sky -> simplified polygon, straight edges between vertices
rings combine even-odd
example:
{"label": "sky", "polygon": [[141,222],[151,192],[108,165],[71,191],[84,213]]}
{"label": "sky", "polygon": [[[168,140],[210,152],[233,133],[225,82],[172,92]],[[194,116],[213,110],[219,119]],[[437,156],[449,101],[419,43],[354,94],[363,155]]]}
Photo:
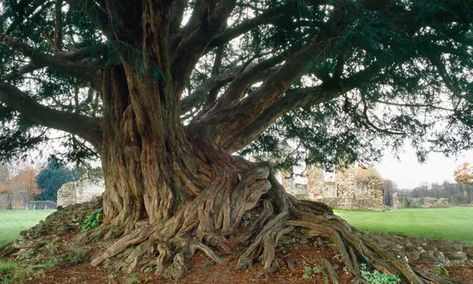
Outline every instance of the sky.
{"label": "sky", "polygon": [[399,189],[411,189],[422,184],[441,183],[445,181],[454,182],[453,173],[458,166],[464,162],[473,162],[473,151],[465,151],[456,156],[450,157],[446,157],[440,153],[430,153],[425,163],[419,163],[415,154],[414,150],[406,147],[403,152],[398,154],[399,160],[393,154],[386,152],[382,160],[378,163],[374,164],[375,167],[384,179],[389,179],[395,182]]}

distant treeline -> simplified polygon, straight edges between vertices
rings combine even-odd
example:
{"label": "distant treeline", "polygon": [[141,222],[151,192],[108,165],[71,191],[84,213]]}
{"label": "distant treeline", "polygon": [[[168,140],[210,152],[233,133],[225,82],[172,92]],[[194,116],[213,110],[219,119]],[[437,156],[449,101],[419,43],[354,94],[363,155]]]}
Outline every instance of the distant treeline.
{"label": "distant treeline", "polygon": [[458,205],[473,204],[473,185],[468,185],[456,183],[444,182],[445,183],[438,184],[436,183],[428,185],[423,185],[407,191],[403,190],[402,191],[392,187],[385,188],[386,192],[385,200],[387,205],[390,206],[392,205],[392,193],[397,192],[407,197],[418,198],[430,197],[439,198],[448,198],[451,205]]}
{"label": "distant treeline", "polygon": [[451,205],[473,204],[473,185],[467,185],[454,183],[445,182],[441,184],[436,184],[426,185],[414,188],[413,190],[408,192],[408,196],[417,198],[424,197],[449,198]]}

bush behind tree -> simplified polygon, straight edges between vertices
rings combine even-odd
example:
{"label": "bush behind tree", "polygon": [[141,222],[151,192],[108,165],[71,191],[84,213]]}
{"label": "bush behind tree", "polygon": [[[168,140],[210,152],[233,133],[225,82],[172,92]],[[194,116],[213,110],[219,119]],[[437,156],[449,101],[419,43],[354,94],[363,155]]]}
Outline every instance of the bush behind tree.
{"label": "bush behind tree", "polygon": [[63,165],[53,158],[50,158],[48,161],[47,167],[39,172],[40,173],[36,176],[36,180],[38,187],[43,191],[35,197],[35,200],[48,200],[56,202],[57,200],[57,192],[64,184],[69,182],[78,180],[79,176],[77,173]]}

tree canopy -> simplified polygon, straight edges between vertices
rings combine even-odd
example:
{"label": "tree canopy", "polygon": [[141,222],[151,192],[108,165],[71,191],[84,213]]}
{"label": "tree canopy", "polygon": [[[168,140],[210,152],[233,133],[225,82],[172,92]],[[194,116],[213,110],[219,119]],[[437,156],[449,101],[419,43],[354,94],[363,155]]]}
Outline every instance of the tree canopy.
{"label": "tree canopy", "polygon": [[[391,255],[333,214],[331,208],[321,203],[296,199],[285,191],[268,163],[256,163],[231,155],[237,152],[258,157],[279,156],[288,150],[283,141],[290,140],[299,145],[282,160],[286,165],[298,162],[326,166],[376,158],[383,147],[397,148],[407,141],[417,148],[421,160],[429,150],[450,153],[473,146],[472,51],[473,2],[469,0],[80,0],[4,0],[0,7],[0,157],[7,158],[43,143],[55,139],[64,143],[62,157],[79,160],[98,154],[101,158],[106,188],[103,197],[103,223],[89,240],[103,237],[106,249],[93,258],[91,266],[115,259],[129,272],[152,267],[159,274],[177,279],[187,272],[189,259],[198,249],[219,264],[223,262],[218,254],[239,251],[238,267],[243,268],[260,259],[265,273],[280,267],[276,255],[278,244],[289,242],[302,243],[303,238],[322,237],[333,244],[345,266],[339,268],[352,275],[355,282],[360,281],[360,260],[365,260],[377,269],[398,275],[407,283],[436,283],[439,276],[413,271],[403,257]],[[63,135],[47,129],[57,129],[67,133]]]}
{"label": "tree canopy", "polygon": [[[78,160],[96,155],[104,123],[103,98],[108,69],[127,67],[171,90],[181,123],[189,130],[198,129],[227,151],[264,156],[280,154],[280,141],[293,138],[305,151],[294,151],[287,157],[291,161],[305,160],[307,164],[329,165],[376,158],[383,147],[397,148],[407,141],[417,148],[420,159],[429,151],[455,152],[473,146],[473,118],[472,71],[473,63],[472,34],[473,2],[463,0],[386,0],[382,1],[368,0],[305,1],[297,0],[195,0],[157,1],[153,4],[146,1],[69,0],[29,1],[4,0],[0,7],[0,158],[8,159],[55,137],[64,144],[63,157]],[[153,32],[161,35],[156,46],[146,35]],[[46,129],[58,129],[67,132],[63,137]],[[146,13],[153,9],[158,12],[148,19]]]}

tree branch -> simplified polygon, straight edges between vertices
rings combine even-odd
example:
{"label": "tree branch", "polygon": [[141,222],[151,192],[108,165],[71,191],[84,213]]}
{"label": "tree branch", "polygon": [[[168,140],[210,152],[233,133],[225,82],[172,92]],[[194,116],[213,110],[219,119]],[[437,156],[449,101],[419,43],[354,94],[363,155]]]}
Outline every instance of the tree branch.
{"label": "tree branch", "polygon": [[[285,113],[293,110],[299,107],[308,107],[320,104],[334,99],[364,84],[368,83],[370,79],[382,69],[381,64],[374,64],[348,78],[341,79],[337,78],[332,78],[318,86],[305,88],[293,89],[286,91],[284,96],[269,103],[263,111],[259,114],[247,125],[243,125],[233,133],[227,133],[225,140],[222,144],[224,148],[231,152],[241,149],[256,139],[260,134]],[[213,126],[213,129],[218,129],[218,127]]]}
{"label": "tree branch", "polygon": [[180,28],[181,23],[183,19],[184,12],[187,4],[187,0],[175,0],[171,5],[170,10],[170,14],[172,17],[170,21],[170,31],[172,35],[173,35],[177,34]]}
{"label": "tree branch", "polygon": [[[92,59],[79,57],[87,53],[84,51],[90,51],[90,48],[82,50],[76,53],[72,52],[66,53],[57,53],[60,54],[67,54],[67,56],[51,55],[45,53],[24,43],[15,40],[4,34],[0,39],[2,43],[9,47],[19,51],[31,59],[32,63],[36,66],[45,66],[53,68],[77,78],[81,79],[90,83],[93,87],[98,88],[100,87],[100,76],[97,76],[97,71],[96,66],[97,62]],[[82,61],[72,61],[65,58],[81,58]]]}
{"label": "tree branch", "polygon": [[17,88],[13,86],[0,82],[0,101],[2,102],[12,109],[19,112],[26,118],[35,123],[48,127],[68,132],[79,136],[90,142],[95,146],[99,145],[102,138],[100,124],[99,120],[76,114],[56,110],[48,108],[36,102],[29,96]]}
{"label": "tree branch", "polygon": [[251,19],[245,21],[233,27],[227,29],[215,37],[209,44],[208,49],[216,47],[226,43],[239,36],[261,25],[270,23],[277,20],[277,17],[284,15],[285,7],[276,7],[266,11],[259,15]]}
{"label": "tree branch", "polygon": [[56,0],[55,3],[55,23],[54,30],[55,28],[54,39],[54,47],[57,51],[62,49],[62,44],[63,32],[62,30],[63,20],[62,5],[64,0]]}
{"label": "tree branch", "polygon": [[37,65],[33,63],[29,63],[17,69],[12,71],[9,73],[2,76],[0,76],[0,80],[7,81],[12,80],[22,75],[33,72],[34,71],[40,69],[44,67],[44,65]]}
{"label": "tree branch", "polygon": [[105,11],[105,6],[99,6],[99,2],[103,1],[83,0],[66,0],[66,2],[70,4],[72,8],[78,8],[93,21],[94,21],[98,28],[99,29],[108,34],[110,25],[109,24],[109,20],[107,15]]}
{"label": "tree branch", "polygon": [[195,65],[207,47],[212,38],[223,29],[226,24],[227,19],[234,7],[236,0],[227,0],[213,1],[204,0],[196,2],[201,4],[193,10],[194,12],[188,24],[183,32],[172,56],[171,68],[171,72],[174,84],[173,88],[175,93],[180,94],[182,91]]}
{"label": "tree branch", "polygon": [[208,101],[208,97],[212,96],[212,91],[216,92],[226,84],[232,82],[223,95],[218,99],[214,105],[208,104],[206,105],[210,108],[206,111],[210,111],[215,108],[222,108],[229,105],[243,96],[245,92],[250,85],[263,80],[276,71],[277,69],[276,65],[284,60],[284,56],[278,55],[257,63],[251,63],[252,59],[245,63],[231,68],[221,73],[217,74],[197,87],[191,94],[183,99],[181,103],[181,109],[183,114],[189,111],[194,107],[202,105],[203,101]]}
{"label": "tree branch", "polygon": [[318,41],[314,40],[291,55],[274,73],[270,75],[256,91],[249,95],[244,99],[226,108],[224,104],[220,107],[199,115],[191,124],[191,129],[199,129],[212,128],[212,133],[207,133],[217,144],[224,145],[231,136],[254,123],[257,118],[267,109],[269,104],[280,99],[293,83],[296,79],[300,78],[305,71],[305,66],[314,59],[319,59],[325,52],[333,39],[329,38]]}
{"label": "tree branch", "polygon": [[[233,104],[237,103],[245,94],[249,86],[254,83],[265,78],[269,75],[266,71],[270,70],[272,68],[276,65],[282,62],[286,57],[282,55],[278,55],[262,61],[258,63],[252,64],[242,70],[235,78],[220,99],[219,99],[217,107],[220,108],[225,108],[229,107]],[[281,70],[273,70],[275,74],[276,72]]]}

